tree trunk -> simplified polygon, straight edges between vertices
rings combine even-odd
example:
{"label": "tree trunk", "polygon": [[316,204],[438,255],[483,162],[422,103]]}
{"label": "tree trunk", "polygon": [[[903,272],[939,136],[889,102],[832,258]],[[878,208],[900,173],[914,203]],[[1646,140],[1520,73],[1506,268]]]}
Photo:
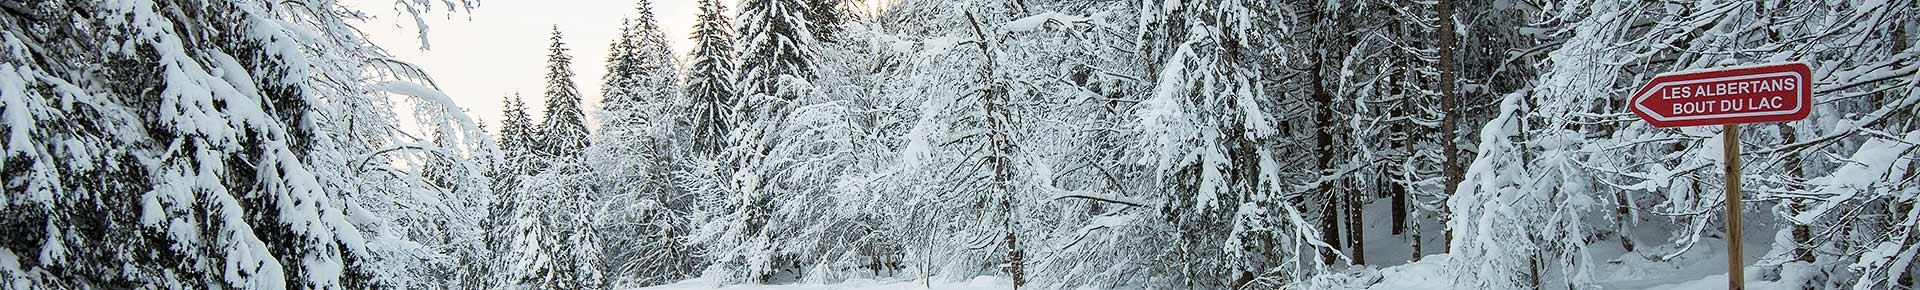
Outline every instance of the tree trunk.
{"label": "tree trunk", "polygon": [[[1790,229],[1792,241],[1794,244],[1793,257],[1795,261],[1814,262],[1813,249],[1810,225],[1794,222]],[[1788,153],[1782,160],[1785,173],[1794,178],[1802,177],[1802,161],[1798,153]],[[1797,129],[1790,124],[1793,122],[1782,122],[1777,124],[1779,132],[1783,139],[1781,144],[1791,144],[1797,142]],[[1799,200],[1789,200],[1790,205],[1796,212],[1807,209],[1807,203]]]}
{"label": "tree trunk", "polygon": [[[1908,289],[1920,289],[1920,288],[1915,288],[1916,284],[1916,276],[1920,276],[1920,263],[1909,263],[1907,273],[1896,281],[1898,284]],[[1908,202],[1897,206],[1896,211],[1897,215],[1895,220],[1908,220],[1914,218],[1906,215],[1913,213],[1914,207],[1917,206],[1915,202]],[[1913,235],[1909,234],[1906,238],[1905,244],[1909,245],[1920,244],[1920,235]],[[1901,269],[1889,269],[1893,271],[1898,271]],[[1912,176],[1913,172],[1908,175]]]}
{"label": "tree trunk", "polygon": [[1237,276],[1230,285],[1230,289],[1244,289],[1250,283],[1254,280],[1256,276],[1254,273],[1247,271],[1238,271]]}
{"label": "tree trunk", "polygon": [[[1446,180],[1443,194],[1453,195],[1464,178],[1458,163],[1459,148],[1456,143],[1456,129],[1457,110],[1455,86],[1456,78],[1454,52],[1455,41],[1454,8],[1452,0],[1438,0],[1436,7],[1438,16],[1439,42],[1440,89],[1441,93],[1440,101],[1442,120],[1440,125],[1441,145],[1445,159],[1443,163]],[[1452,229],[1448,228],[1446,236],[1451,244]]]}
{"label": "tree trunk", "polygon": [[1010,121],[1009,113],[1000,108],[998,102],[1005,101],[1006,93],[1005,88],[995,87],[989,94],[988,99],[982,102],[989,117],[990,144],[997,151],[991,156],[994,173],[993,181],[998,191],[1003,195],[1000,202],[1000,214],[1005,232],[1004,241],[1008,248],[1008,269],[1014,289],[1020,289],[1026,282],[1024,271],[1024,250],[1017,237],[1020,226],[1013,201],[1017,196],[1011,183],[1013,178],[1011,154],[1015,154],[1013,144],[1003,131]]}
{"label": "tree trunk", "polygon": [[[1412,207],[1410,203],[1415,201],[1410,200],[1413,188],[1413,184],[1419,171],[1417,164],[1419,158],[1416,136],[1420,127],[1414,120],[1416,115],[1423,111],[1414,107],[1417,103],[1414,97],[1406,95],[1406,83],[1393,86],[1402,98],[1401,110],[1408,119],[1400,125],[1403,146],[1406,153],[1401,179],[1405,183],[1392,186],[1395,190],[1395,224],[1396,230],[1405,227],[1411,232],[1411,256],[1410,261],[1419,261],[1423,255],[1422,244],[1422,233],[1419,225],[1420,217],[1416,207]],[[1412,82],[1418,73],[1410,69],[1403,69],[1399,72],[1405,75],[1396,82]]]}
{"label": "tree trunk", "polygon": [[[1317,108],[1315,115],[1315,146],[1317,153],[1317,167],[1319,175],[1332,174],[1333,146],[1332,128],[1336,125],[1333,121],[1332,96],[1326,90],[1323,83],[1324,79],[1322,75],[1324,71],[1320,64],[1316,63],[1312,96]],[[1335,248],[1321,253],[1322,262],[1326,265],[1333,265],[1336,261],[1336,255],[1332,252],[1341,246],[1339,238],[1339,198],[1328,181],[1318,185],[1317,191],[1323,197],[1321,226],[1322,240]]]}
{"label": "tree trunk", "polygon": [[1615,191],[1613,195],[1616,204],[1615,213],[1616,218],[1615,227],[1617,237],[1623,248],[1626,252],[1635,252],[1635,247],[1632,232],[1628,225],[1634,220],[1630,210],[1628,197],[1626,191]]}
{"label": "tree trunk", "polygon": [[978,40],[976,44],[981,51],[986,64],[980,74],[981,79],[989,84],[980,101],[980,113],[985,117],[986,155],[983,160],[992,171],[990,188],[1000,195],[997,215],[1003,231],[1003,242],[1006,247],[1007,270],[1014,289],[1019,289],[1027,283],[1024,268],[1024,250],[1018,238],[1020,227],[1015,200],[1018,196],[1012,183],[1014,179],[1012,155],[1019,154],[1008,131],[1012,126],[1012,115],[1004,106],[1011,94],[1003,83],[996,80],[994,63],[997,59],[995,51],[990,48],[986,33],[978,19],[970,12],[965,14],[970,22]]}
{"label": "tree trunk", "polygon": [[1353,188],[1358,186],[1350,186],[1347,191],[1345,202],[1347,205],[1346,209],[1347,225],[1347,236],[1352,254],[1353,264],[1358,265],[1365,265],[1365,246],[1363,230],[1364,219],[1362,210],[1364,207],[1361,191]]}
{"label": "tree trunk", "polygon": [[[1397,136],[1403,141],[1405,155],[1401,161],[1401,170],[1399,176],[1390,176],[1383,179],[1390,181],[1380,184],[1390,192],[1392,200],[1392,222],[1391,231],[1394,236],[1399,236],[1403,234],[1407,226],[1408,202],[1408,184],[1401,184],[1400,181],[1411,182],[1412,178],[1408,178],[1416,169],[1412,165],[1417,160],[1417,156],[1413,140],[1414,114],[1419,111],[1412,109],[1413,102],[1411,97],[1406,95],[1406,91],[1403,85],[1406,79],[1398,77],[1393,77],[1389,84],[1391,95],[1401,98],[1400,107],[1396,109],[1401,117],[1407,118],[1405,122],[1400,122],[1393,127]],[[1406,70],[1402,68],[1396,68],[1393,74],[1403,74]]]}
{"label": "tree trunk", "polygon": [[1403,235],[1407,226],[1408,203],[1406,190],[1398,185],[1389,183],[1382,186],[1387,186],[1392,196],[1391,220],[1392,218],[1391,234],[1395,236],[1399,236]]}
{"label": "tree trunk", "polygon": [[1530,272],[1527,279],[1533,289],[1540,289],[1543,284],[1542,281],[1540,268],[1540,257],[1537,255],[1529,257]]}
{"label": "tree trunk", "polygon": [[1410,225],[1411,235],[1411,246],[1412,248],[1410,261],[1417,262],[1423,257],[1423,251],[1422,249],[1423,245],[1422,236],[1417,213],[1415,216],[1415,221]]}

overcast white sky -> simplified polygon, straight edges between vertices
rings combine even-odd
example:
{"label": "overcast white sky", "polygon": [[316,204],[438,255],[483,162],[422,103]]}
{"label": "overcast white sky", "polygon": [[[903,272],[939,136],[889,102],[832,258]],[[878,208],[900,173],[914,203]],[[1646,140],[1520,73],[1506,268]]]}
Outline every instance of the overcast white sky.
{"label": "overcast white sky", "polygon": [[[392,0],[348,0],[350,5],[381,18],[359,26],[374,42],[399,58],[423,67],[441,88],[473,116],[484,120],[493,131],[501,118],[502,97],[519,91],[534,117],[540,118],[543,107],[544,74],[551,30],[557,25],[573,58],[574,82],[578,84],[589,111],[597,108],[604,62],[610,42],[617,36],[623,17],[637,16],[635,0],[484,0],[471,13],[448,13],[436,10],[428,22],[430,50],[421,50],[417,31],[411,18],[392,9]],[[652,0],[654,12],[678,52],[683,56],[691,46],[688,36],[698,9],[695,0]]]}

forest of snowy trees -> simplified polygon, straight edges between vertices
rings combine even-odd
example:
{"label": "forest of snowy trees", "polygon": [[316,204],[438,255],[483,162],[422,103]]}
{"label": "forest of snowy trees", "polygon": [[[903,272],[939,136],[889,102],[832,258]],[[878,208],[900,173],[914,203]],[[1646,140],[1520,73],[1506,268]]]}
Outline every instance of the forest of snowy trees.
{"label": "forest of snowy trees", "polygon": [[[421,69],[373,45],[358,27],[377,14],[329,0],[0,0],[0,289],[625,289],[703,278],[725,284],[833,283],[855,279],[954,281],[989,275],[1024,289],[1392,289],[1418,279],[1417,289],[1638,289],[1621,281],[1726,257],[1724,194],[1721,127],[1653,128],[1627,111],[1627,95],[1660,73],[1783,62],[1811,65],[1815,106],[1808,120],[1741,126],[1749,280],[1756,289],[1916,289],[1920,248],[1920,0],[1504,0],[672,0],[699,7],[686,55],[676,53],[651,0],[638,0],[611,44],[573,42],[554,26],[546,55],[502,56],[547,59],[541,95],[504,95],[505,114],[492,125],[470,116]],[[487,8],[476,0],[396,0],[399,16],[417,19]],[[606,67],[600,80],[575,78],[575,65]],[[605,45],[606,63],[575,63],[575,55],[598,52]],[[582,91],[576,82],[600,82],[600,92]]]}

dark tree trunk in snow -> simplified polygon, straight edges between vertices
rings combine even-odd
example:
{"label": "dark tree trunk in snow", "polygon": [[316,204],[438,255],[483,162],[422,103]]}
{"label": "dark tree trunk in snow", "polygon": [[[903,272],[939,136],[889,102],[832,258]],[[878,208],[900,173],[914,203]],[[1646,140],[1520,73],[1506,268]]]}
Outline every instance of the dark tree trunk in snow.
{"label": "dark tree trunk in snow", "polygon": [[1347,205],[1346,209],[1347,225],[1347,237],[1352,254],[1353,264],[1358,265],[1366,264],[1365,259],[1365,251],[1363,228],[1363,197],[1362,191],[1349,186],[1346,190],[1344,201]]}
{"label": "dark tree trunk in snow", "polygon": [[[1791,241],[1794,245],[1793,255],[1794,261],[1814,262],[1814,257],[1810,225],[1792,221],[1791,232]],[[1802,166],[1802,160],[1798,154],[1787,154],[1782,161],[1786,174],[1795,177],[1803,177]],[[1783,144],[1791,144],[1798,141],[1796,128],[1792,126],[1792,122],[1776,123]],[[1805,201],[1789,201],[1794,211],[1798,212],[1806,210],[1808,206]]]}
{"label": "dark tree trunk in snow", "polygon": [[[1403,85],[1406,79],[1394,76],[1389,84],[1391,94],[1400,98],[1400,106],[1396,110],[1399,115],[1408,119],[1393,126],[1396,135],[1400,138],[1403,143],[1405,156],[1401,160],[1401,169],[1399,176],[1393,176],[1389,170],[1382,179],[1388,181],[1378,184],[1390,192],[1392,200],[1392,222],[1391,231],[1393,235],[1400,236],[1405,232],[1407,225],[1407,216],[1409,212],[1408,189],[1412,181],[1411,177],[1416,170],[1413,166],[1409,166],[1417,160],[1416,149],[1412,132],[1415,126],[1413,114],[1419,111],[1411,109],[1414,103],[1411,97],[1406,95],[1406,91]],[[1397,68],[1389,75],[1401,75],[1410,76],[1402,63],[1401,68]],[[1413,253],[1419,253],[1417,247]],[[1401,181],[1409,182],[1401,185]]]}
{"label": "dark tree trunk in snow", "polygon": [[[1315,146],[1317,153],[1317,165],[1318,173],[1323,176],[1332,173],[1333,147],[1333,135],[1331,131],[1335,125],[1332,119],[1332,96],[1323,86],[1324,77],[1320,75],[1325,72],[1316,64],[1314,83],[1313,100],[1317,107],[1315,115]],[[1322,240],[1335,248],[1322,253],[1321,257],[1324,264],[1331,265],[1336,262],[1336,251],[1341,246],[1339,228],[1340,213],[1339,197],[1330,182],[1322,182],[1315,191],[1321,195],[1321,226]]]}
{"label": "dark tree trunk in snow", "polygon": [[[1438,0],[1436,7],[1438,16],[1439,38],[1440,92],[1440,111],[1443,115],[1440,126],[1441,148],[1445,158],[1443,166],[1446,179],[1443,194],[1448,196],[1454,194],[1463,178],[1462,170],[1459,165],[1459,149],[1456,143],[1456,127],[1457,111],[1455,86],[1456,82],[1455,61],[1453,54],[1455,44],[1454,9],[1452,0]],[[1451,244],[1452,228],[1446,230],[1447,241]]]}
{"label": "dark tree trunk in snow", "polygon": [[1397,236],[1404,234],[1407,226],[1408,203],[1406,190],[1396,185],[1388,185],[1393,186],[1388,189],[1391,193],[1392,197],[1392,211],[1391,215],[1392,223],[1391,231],[1392,235]]}

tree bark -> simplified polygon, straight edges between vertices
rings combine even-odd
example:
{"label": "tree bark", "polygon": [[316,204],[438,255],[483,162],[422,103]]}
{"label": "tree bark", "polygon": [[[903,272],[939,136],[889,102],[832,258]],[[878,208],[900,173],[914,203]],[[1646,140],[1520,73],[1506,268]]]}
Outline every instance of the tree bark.
{"label": "tree bark", "polygon": [[1392,196],[1392,210],[1391,217],[1392,221],[1391,234],[1395,236],[1403,235],[1407,226],[1408,203],[1406,190],[1395,184],[1386,184]]}
{"label": "tree bark", "polygon": [[1008,100],[1010,91],[996,79],[994,61],[998,59],[994,50],[989,47],[990,42],[979,20],[970,11],[966,15],[978,39],[977,46],[981,51],[986,64],[981,72],[981,79],[990,84],[983,92],[980,110],[985,117],[987,156],[982,157],[992,171],[991,186],[1000,196],[997,213],[1003,232],[1003,242],[1006,247],[1008,270],[1014,290],[1026,285],[1024,250],[1018,236],[1020,225],[1014,200],[1018,198],[1012,183],[1014,179],[1011,156],[1018,153],[1007,131],[1011,127],[1012,119],[1011,113],[1003,106]]}
{"label": "tree bark", "polygon": [[1362,211],[1363,207],[1361,190],[1354,189],[1354,186],[1349,186],[1345,195],[1348,240],[1352,254],[1353,265],[1365,265],[1365,244],[1363,230],[1364,219]]}
{"label": "tree bark", "polygon": [[[1792,241],[1794,244],[1793,257],[1795,261],[1814,262],[1810,225],[1794,222],[1790,229]],[[1787,175],[1797,178],[1804,176],[1802,172],[1802,161],[1798,153],[1789,153],[1781,160]],[[1777,123],[1779,132],[1783,139],[1781,144],[1791,144],[1797,142],[1797,132],[1790,122]],[[1805,201],[1794,200],[1788,205],[1797,211],[1806,209],[1807,205]]]}
{"label": "tree bark", "polygon": [[[1411,232],[1411,256],[1410,261],[1419,261],[1423,254],[1422,248],[1423,244],[1417,208],[1410,206],[1413,183],[1418,172],[1418,166],[1413,166],[1419,159],[1416,137],[1420,127],[1414,120],[1416,115],[1423,111],[1415,108],[1416,101],[1414,97],[1405,95],[1406,89],[1405,84],[1395,85],[1396,95],[1402,95],[1402,104],[1400,110],[1404,111],[1403,115],[1409,119],[1401,123],[1402,144],[1406,153],[1405,162],[1410,164],[1403,166],[1401,177],[1403,184],[1395,184],[1395,224],[1396,230],[1404,227]],[[1398,82],[1412,82],[1418,73],[1410,69],[1403,69],[1399,72],[1404,75]]]}
{"label": "tree bark", "polygon": [[[1325,70],[1316,62],[1312,97],[1317,108],[1315,115],[1315,146],[1317,153],[1317,167],[1319,175],[1325,175],[1332,172],[1333,148],[1333,139],[1332,130],[1335,125],[1332,119],[1332,97],[1323,85]],[[1322,197],[1322,214],[1321,225],[1322,240],[1335,248],[1321,253],[1322,262],[1326,265],[1333,265],[1336,261],[1336,255],[1332,251],[1340,247],[1339,218],[1339,198],[1329,182],[1322,182],[1316,190]]]}
{"label": "tree bark", "polygon": [[[1446,180],[1444,188],[1446,195],[1453,195],[1464,178],[1458,163],[1459,148],[1456,143],[1456,128],[1457,110],[1455,86],[1456,78],[1454,53],[1455,39],[1454,14],[1454,4],[1452,0],[1438,0],[1436,7],[1438,16],[1439,38],[1440,86],[1441,96],[1440,101],[1442,120],[1440,125],[1441,145],[1445,159],[1443,163]],[[1451,242],[1452,228],[1446,230],[1449,245]]]}
{"label": "tree bark", "polygon": [[[1417,160],[1413,135],[1414,119],[1413,114],[1419,111],[1412,109],[1413,102],[1411,97],[1406,95],[1404,84],[1406,79],[1395,77],[1389,83],[1391,95],[1401,98],[1400,107],[1396,109],[1401,117],[1407,118],[1404,122],[1400,122],[1393,127],[1397,135],[1403,143],[1405,155],[1401,161],[1402,169],[1399,176],[1390,176],[1383,179],[1390,181],[1380,184],[1390,192],[1392,200],[1392,221],[1391,232],[1395,237],[1403,234],[1407,226],[1408,202],[1408,184],[1402,184],[1401,181],[1411,182],[1411,178],[1407,178],[1415,169],[1410,165]],[[1393,74],[1399,75],[1407,71],[1403,68],[1396,68]]]}
{"label": "tree bark", "polygon": [[1416,213],[1415,220],[1410,226],[1411,234],[1411,246],[1412,248],[1410,261],[1417,262],[1423,257],[1423,252],[1422,248],[1423,246],[1422,235],[1420,231],[1420,226],[1418,222],[1418,216]]}
{"label": "tree bark", "polygon": [[1615,213],[1615,227],[1616,235],[1621,245],[1626,252],[1635,252],[1635,247],[1632,232],[1629,225],[1633,218],[1630,210],[1628,197],[1626,191],[1616,191],[1613,195],[1616,204]]}

